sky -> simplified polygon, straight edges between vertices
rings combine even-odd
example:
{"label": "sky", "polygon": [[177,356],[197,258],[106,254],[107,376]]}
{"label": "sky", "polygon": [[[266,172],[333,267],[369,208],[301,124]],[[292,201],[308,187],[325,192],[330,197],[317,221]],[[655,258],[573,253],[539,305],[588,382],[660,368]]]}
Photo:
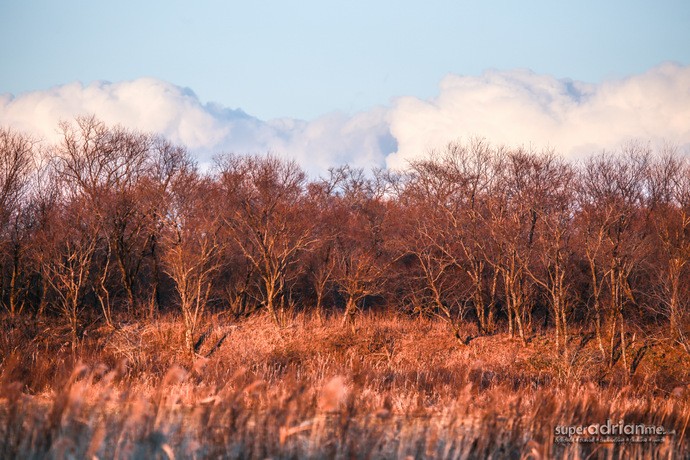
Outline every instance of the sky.
{"label": "sky", "polygon": [[0,0],[0,124],[36,133],[51,141],[58,120],[92,112],[105,121],[158,132],[188,146],[204,162],[216,151],[252,152],[270,151],[296,158],[314,172],[346,161],[359,166],[403,167],[405,162],[453,140],[479,136],[497,143],[550,145],[571,158],[600,148],[613,148],[634,137],[651,142],[666,140],[684,147],[690,143],[690,1],[622,1],[357,1],[131,1],[107,2],[94,1]]}

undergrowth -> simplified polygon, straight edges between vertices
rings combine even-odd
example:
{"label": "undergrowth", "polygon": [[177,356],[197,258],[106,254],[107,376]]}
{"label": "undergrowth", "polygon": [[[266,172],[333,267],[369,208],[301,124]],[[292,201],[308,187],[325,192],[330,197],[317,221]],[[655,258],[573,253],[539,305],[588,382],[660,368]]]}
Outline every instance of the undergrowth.
{"label": "undergrowth", "polygon": [[[83,336],[76,356],[61,339],[60,331],[37,324],[6,324],[8,332],[0,343],[0,458],[553,458],[685,458],[688,454],[690,410],[690,367],[687,357],[661,341],[652,345],[633,370],[604,362],[594,344],[582,339],[586,334],[573,334],[567,354],[554,350],[547,335],[535,335],[526,347],[503,334],[475,338],[466,344],[456,339],[442,322],[382,314],[359,317],[353,328],[342,328],[340,321],[297,316],[285,328],[276,328],[268,317],[256,316],[237,323],[220,316],[208,316],[192,357],[185,349],[181,322],[173,317],[122,325],[115,329],[93,328]],[[555,434],[555,427],[603,424],[607,421],[661,426],[672,433],[655,438],[656,442],[562,443]]]}

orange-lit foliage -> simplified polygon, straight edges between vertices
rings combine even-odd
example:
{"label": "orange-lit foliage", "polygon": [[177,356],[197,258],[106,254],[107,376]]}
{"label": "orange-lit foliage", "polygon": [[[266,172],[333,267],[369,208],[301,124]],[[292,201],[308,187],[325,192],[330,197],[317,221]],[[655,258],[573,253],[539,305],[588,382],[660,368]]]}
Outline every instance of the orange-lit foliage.
{"label": "orange-lit foliage", "polygon": [[[20,396],[17,403],[0,402],[4,443],[0,455],[141,455],[172,451],[203,456],[351,455],[358,439],[382,456],[547,455],[574,453],[545,434],[553,423],[585,423],[608,415],[665,422],[686,434],[690,312],[690,160],[670,147],[656,153],[640,144],[629,144],[616,154],[600,153],[579,164],[568,163],[552,152],[492,146],[484,140],[452,145],[411,164],[407,171],[361,171],[345,165],[330,170],[328,177],[311,178],[295,163],[273,155],[221,156],[208,171],[199,169],[184,148],[152,135],[109,126],[91,116],[61,124],[62,141],[40,148],[29,136],[0,129],[0,320],[7,331],[0,343],[0,378],[4,395],[54,390],[49,400]],[[187,371],[171,370],[167,383],[141,400],[127,396],[126,390],[150,387],[177,364]],[[114,368],[125,357],[129,363],[125,374],[99,372],[99,362]],[[184,387],[181,406],[161,389]],[[23,419],[49,406],[48,418]],[[88,369],[68,373],[79,361],[88,362]],[[646,446],[620,452],[642,456]],[[684,445],[678,438],[658,451]],[[108,412],[113,403],[129,409]],[[208,450],[195,450],[198,442],[208,443]],[[577,383],[589,387],[575,396]]]}

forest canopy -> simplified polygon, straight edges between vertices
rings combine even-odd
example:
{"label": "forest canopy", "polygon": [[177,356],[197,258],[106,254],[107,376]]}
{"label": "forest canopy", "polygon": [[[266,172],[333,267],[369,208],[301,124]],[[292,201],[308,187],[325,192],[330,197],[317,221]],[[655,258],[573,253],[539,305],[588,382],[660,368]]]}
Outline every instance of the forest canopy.
{"label": "forest canopy", "polygon": [[207,311],[224,311],[235,319],[266,312],[279,328],[297,310],[318,315],[341,315],[344,328],[353,323],[361,310],[386,309],[416,317],[439,317],[462,341],[459,324],[475,324],[477,336],[502,330],[526,342],[533,331],[551,330],[558,349],[563,349],[571,330],[592,330],[602,355],[630,366],[625,350],[629,334],[655,329],[688,353],[690,230],[690,160],[671,146],[655,150],[642,143],[629,143],[615,152],[596,152],[579,163],[567,162],[554,151],[498,146],[480,138],[453,144],[413,162],[404,171],[365,171],[345,165],[331,168],[325,177],[309,178],[296,162],[271,155],[219,155],[211,168],[202,171],[183,147],[155,135],[107,125],[91,116],[60,124],[61,142],[46,146],[10,128],[0,128],[0,301],[6,316],[56,321],[68,327],[74,348],[86,324],[102,323],[108,327],[168,312],[182,315],[186,346],[191,352]]}

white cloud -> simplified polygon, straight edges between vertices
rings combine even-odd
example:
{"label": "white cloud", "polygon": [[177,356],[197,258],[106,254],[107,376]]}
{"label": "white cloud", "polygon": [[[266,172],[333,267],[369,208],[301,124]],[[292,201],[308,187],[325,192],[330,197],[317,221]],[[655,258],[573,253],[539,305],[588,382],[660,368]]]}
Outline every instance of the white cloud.
{"label": "white cloud", "polygon": [[57,125],[60,120],[70,120],[77,115],[94,114],[108,124],[118,123],[145,131],[160,133],[174,141],[182,143],[193,149],[211,146],[226,136],[227,128],[201,105],[193,93],[166,82],[148,78],[143,78],[134,81],[117,83],[96,82],[84,87],[81,83],[72,83],[47,90],[28,93],[12,98],[7,98],[0,104],[0,123],[15,126],[20,129],[38,134],[48,141],[54,141],[58,138]]}
{"label": "white cloud", "polygon": [[383,166],[385,155],[395,149],[381,150],[381,144],[390,138],[383,108],[349,117],[336,112],[309,122],[291,119],[263,121],[250,116],[240,110],[232,110],[216,104],[202,104],[193,92],[163,81],[148,78],[117,83],[97,82],[85,86],[79,83],[68,84],[47,90],[28,93],[17,96],[0,95],[0,125],[8,125],[40,136],[47,142],[56,142],[59,138],[57,127],[60,120],[72,120],[76,115],[93,114],[108,124],[119,124],[143,131],[157,133],[186,146],[204,163],[210,161],[212,155],[220,152],[253,153],[271,152],[297,159],[310,173],[321,173],[331,166],[347,163],[362,167]]}
{"label": "white cloud", "polygon": [[484,137],[494,144],[548,146],[572,159],[607,148],[614,148],[631,139],[658,142],[663,140],[682,145],[690,144],[690,68],[672,64],[663,64],[643,74],[595,85],[558,79],[522,70],[505,72],[490,71],[478,77],[449,76],[442,80],[439,97],[429,101],[409,97],[397,99],[390,111],[391,132],[398,142],[398,152],[387,156],[387,166],[396,168],[404,167],[409,160],[425,155],[430,150],[442,147],[450,141],[476,136]]}
{"label": "white cloud", "polygon": [[484,137],[495,144],[549,146],[571,158],[618,146],[631,138],[655,142],[661,140],[690,146],[690,67],[666,64],[626,79],[609,81],[596,85],[557,79],[523,70],[501,72],[491,71],[475,77],[450,75],[441,82],[439,95],[430,101],[406,96],[397,99],[388,107],[378,107],[353,115],[336,112],[308,121],[292,119],[260,120],[242,112],[211,103],[203,104],[192,91],[160,80],[145,78],[118,83],[96,82],[85,86],[75,83],[16,96],[0,95],[0,123],[40,135],[49,143],[58,139],[57,123],[81,114],[94,114],[109,124],[117,123],[140,130],[158,133],[187,146],[203,163],[219,152],[252,153],[270,152],[297,159],[310,173],[320,173],[329,167],[345,163],[366,168],[373,166],[405,167],[407,161],[427,154],[430,149],[441,148],[450,141],[476,136]]}
{"label": "white cloud", "polygon": [[384,166],[385,155],[395,151],[395,141],[390,135],[386,109],[376,108],[351,116],[336,112],[318,118],[310,122],[296,122],[292,120],[270,123],[282,134],[271,149],[277,153],[283,153],[298,160],[302,164],[314,171],[325,171],[328,167],[348,164],[359,167]]}

